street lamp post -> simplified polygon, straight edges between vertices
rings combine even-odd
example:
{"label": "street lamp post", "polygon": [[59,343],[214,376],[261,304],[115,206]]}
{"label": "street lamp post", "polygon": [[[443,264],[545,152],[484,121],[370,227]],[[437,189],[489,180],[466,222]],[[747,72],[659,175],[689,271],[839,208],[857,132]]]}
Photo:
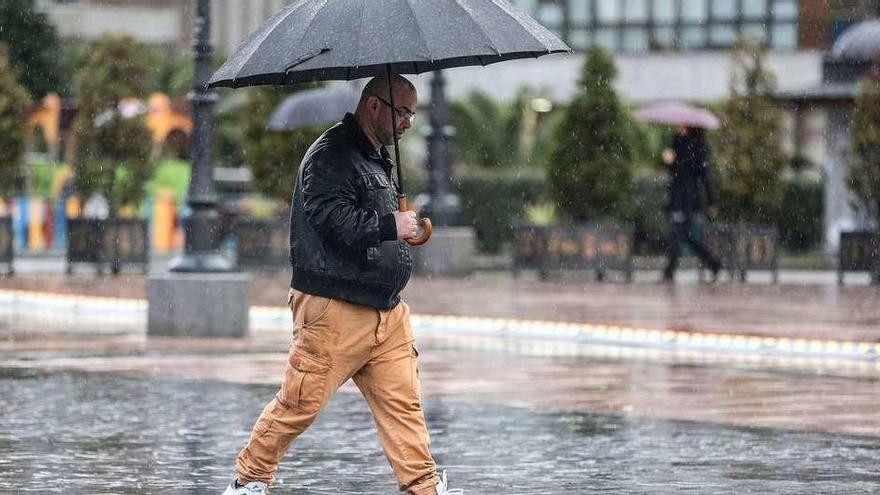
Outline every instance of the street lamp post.
{"label": "street lamp post", "polygon": [[434,228],[429,242],[413,250],[415,273],[430,275],[464,275],[471,271],[474,263],[475,243],[474,228],[467,226],[461,226],[461,207],[459,198],[452,188],[452,151],[451,147],[454,129],[450,123],[450,111],[445,95],[446,80],[442,71],[434,71],[431,79],[430,120],[430,128],[427,135],[428,147],[427,167],[428,177],[424,198],[421,202],[424,215],[431,218]]}
{"label": "street lamp post", "polygon": [[442,71],[434,71],[431,81],[430,119],[430,133],[428,137],[428,161],[427,202],[424,207],[425,216],[431,217],[434,226],[454,226],[459,224],[460,212],[460,206],[458,196],[451,191],[451,140],[454,134],[449,117],[449,106],[445,96],[445,78]]}
{"label": "street lamp post", "polygon": [[213,109],[218,96],[205,85],[212,72],[210,34],[210,0],[196,0],[196,13],[194,21],[194,36],[195,68],[192,91],[189,96],[193,117],[191,177],[187,200],[191,213],[185,221],[185,247],[182,255],[173,260],[169,272],[154,272],[149,275],[147,287],[148,305],[147,334],[151,336],[172,337],[241,337],[248,333],[249,321],[250,275],[234,271],[232,264],[220,254],[218,232],[220,226],[212,168],[213,128]]}
{"label": "street lamp post", "polygon": [[205,87],[212,73],[211,55],[213,50],[210,40],[211,16],[211,0],[197,0],[193,39],[194,67],[193,87],[188,97],[192,107],[193,127],[191,138],[191,153],[192,157],[191,176],[187,200],[191,212],[184,224],[185,245],[183,254],[171,262],[170,272],[233,272],[232,264],[220,254],[218,234],[220,222],[217,207],[217,199],[212,172],[212,162],[214,107],[218,98],[216,92]]}

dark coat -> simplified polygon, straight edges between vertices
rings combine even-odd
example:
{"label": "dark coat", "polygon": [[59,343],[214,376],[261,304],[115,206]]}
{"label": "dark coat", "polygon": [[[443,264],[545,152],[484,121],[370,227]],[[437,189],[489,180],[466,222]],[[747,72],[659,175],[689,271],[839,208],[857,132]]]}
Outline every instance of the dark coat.
{"label": "dark coat", "polygon": [[307,151],[299,169],[292,201],[290,221],[290,259],[293,269],[291,287],[302,292],[382,309],[394,308],[400,300],[399,294],[408,281],[412,270],[412,262],[407,243],[397,240],[396,225],[393,214],[397,209],[397,189],[391,178],[392,162],[383,146],[377,153],[352,114],[347,114],[343,121],[330,128],[316,140]]}
{"label": "dark coat", "polygon": [[670,178],[667,204],[666,209],[671,212],[677,211],[689,216],[699,213],[702,205],[701,194],[705,192],[709,207],[716,206],[717,200],[709,166],[709,152],[707,147],[701,140],[686,136],[676,136],[672,146],[675,158],[670,168]]}

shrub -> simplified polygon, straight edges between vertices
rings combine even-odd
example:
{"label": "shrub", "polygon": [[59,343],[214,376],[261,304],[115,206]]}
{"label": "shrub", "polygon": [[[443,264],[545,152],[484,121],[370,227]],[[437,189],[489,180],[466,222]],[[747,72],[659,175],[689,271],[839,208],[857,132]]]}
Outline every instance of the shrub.
{"label": "shrub", "polygon": [[554,145],[548,165],[548,182],[553,196],[561,210],[577,221],[619,219],[624,217],[630,204],[633,166],[632,121],[611,85],[616,73],[612,57],[599,48],[593,48],[588,53],[581,73],[580,90],[565,112],[563,120],[555,130]]}
{"label": "shrub", "polygon": [[85,198],[98,191],[108,199],[113,216],[117,207],[137,208],[145,194],[145,185],[152,173],[152,141],[142,113],[132,106],[128,111],[122,103],[129,98],[143,98],[145,90],[144,82],[147,69],[141,54],[142,47],[129,35],[104,35],[92,44],[86,63],[77,73],[76,80],[79,107],[74,125],[76,136],[75,162],[78,190]]}
{"label": "shrub", "polygon": [[0,194],[7,194],[21,188],[21,162],[24,151],[26,132],[25,124],[29,99],[28,92],[18,83],[15,73],[10,66],[4,45],[0,44],[0,154],[3,158],[0,164]]}
{"label": "shrub", "polygon": [[547,200],[545,177],[539,171],[532,169],[509,169],[503,172],[469,171],[453,181],[462,203],[462,224],[474,226],[479,251],[498,254],[512,239],[514,225],[525,221],[527,207]]}

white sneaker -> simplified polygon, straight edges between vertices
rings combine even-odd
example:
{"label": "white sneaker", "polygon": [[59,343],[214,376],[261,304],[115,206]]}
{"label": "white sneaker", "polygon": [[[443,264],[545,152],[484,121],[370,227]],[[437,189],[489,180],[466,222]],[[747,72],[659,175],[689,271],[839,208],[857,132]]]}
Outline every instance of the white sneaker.
{"label": "white sneaker", "polygon": [[252,481],[242,486],[238,486],[236,482],[236,478],[233,478],[222,495],[267,495],[268,484],[258,481]]}
{"label": "white sneaker", "polygon": [[464,491],[461,489],[449,489],[447,480],[446,471],[444,470],[441,475],[441,479],[436,488],[436,495],[463,495]]}

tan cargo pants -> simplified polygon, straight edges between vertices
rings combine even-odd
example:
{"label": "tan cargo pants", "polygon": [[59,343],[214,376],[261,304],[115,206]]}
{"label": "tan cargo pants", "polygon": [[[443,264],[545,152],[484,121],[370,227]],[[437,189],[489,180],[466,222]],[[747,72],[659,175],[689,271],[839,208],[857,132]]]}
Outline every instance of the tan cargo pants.
{"label": "tan cargo pants", "polygon": [[290,444],[308,428],[339,387],[351,377],[368,403],[377,426],[381,442],[401,490],[413,495],[434,495],[438,479],[435,464],[429,449],[430,443],[421,403],[416,349],[409,319],[409,307],[403,302],[386,311],[291,290],[288,299],[294,318],[293,342],[290,347],[286,372],[280,391],[264,409],[253,429],[249,442],[239,454],[236,465],[239,482],[258,480],[268,483]]}

